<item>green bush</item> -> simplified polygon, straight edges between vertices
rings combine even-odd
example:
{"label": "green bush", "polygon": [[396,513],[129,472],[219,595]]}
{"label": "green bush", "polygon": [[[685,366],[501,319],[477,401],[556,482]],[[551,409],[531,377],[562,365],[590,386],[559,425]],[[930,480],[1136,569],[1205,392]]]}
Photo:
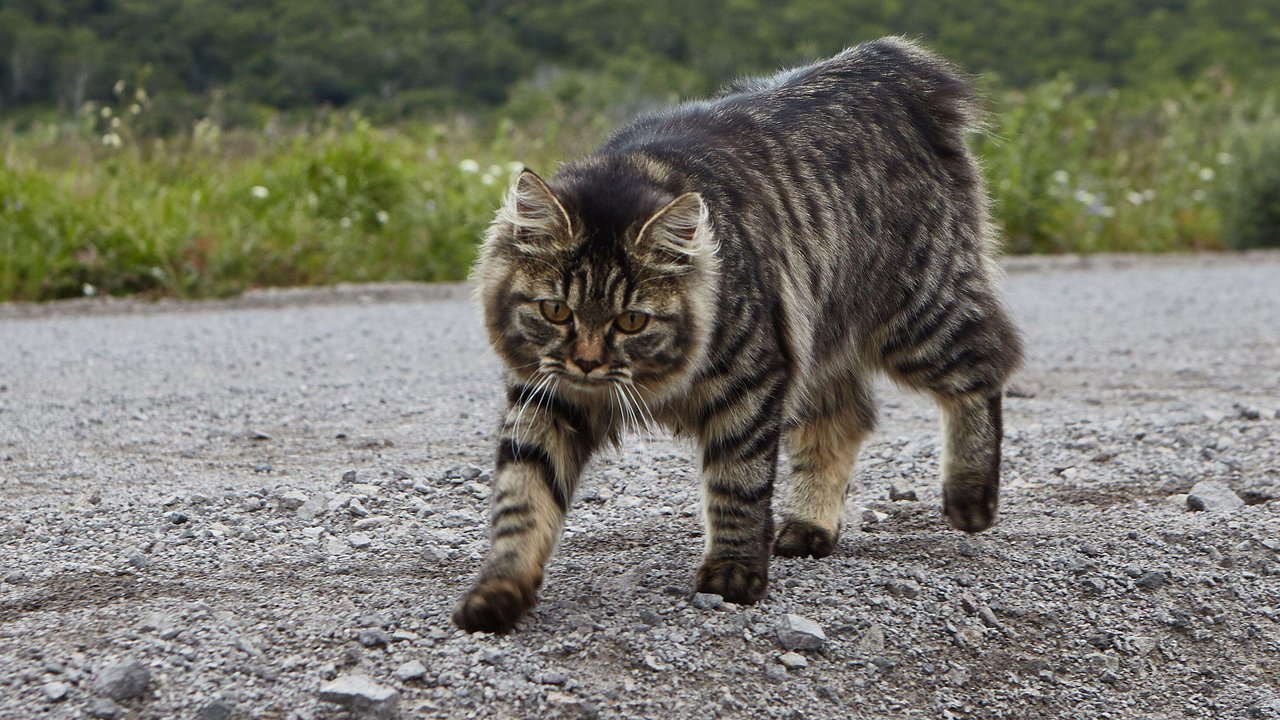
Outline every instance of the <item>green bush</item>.
{"label": "green bush", "polygon": [[1280,121],[1273,117],[1269,121],[1252,127],[1242,133],[1235,146],[1234,156],[1238,161],[1227,176],[1221,201],[1224,208],[1224,228],[1227,241],[1231,247],[1239,249],[1266,247],[1280,247]]}

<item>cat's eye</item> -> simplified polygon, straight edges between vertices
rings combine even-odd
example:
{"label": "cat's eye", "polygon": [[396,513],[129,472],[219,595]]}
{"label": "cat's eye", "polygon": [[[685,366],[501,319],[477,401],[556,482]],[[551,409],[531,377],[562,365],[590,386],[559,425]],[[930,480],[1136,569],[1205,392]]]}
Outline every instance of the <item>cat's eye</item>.
{"label": "cat's eye", "polygon": [[540,310],[545,319],[554,324],[563,324],[568,322],[572,314],[567,305],[563,302],[555,300],[542,300],[539,304]]}
{"label": "cat's eye", "polygon": [[643,329],[648,323],[650,316],[646,313],[634,311],[629,311],[621,314],[615,320],[615,324],[619,330],[625,333],[636,333]]}

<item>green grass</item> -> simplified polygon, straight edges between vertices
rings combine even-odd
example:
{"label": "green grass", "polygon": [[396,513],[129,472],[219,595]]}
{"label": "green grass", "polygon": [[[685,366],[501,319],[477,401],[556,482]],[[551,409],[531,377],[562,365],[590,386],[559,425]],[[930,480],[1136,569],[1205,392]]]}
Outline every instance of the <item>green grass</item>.
{"label": "green grass", "polygon": [[[0,300],[42,300],[99,293],[186,297],[229,296],[251,287],[391,280],[456,280],[464,278],[480,237],[514,168],[523,163],[549,175],[560,160],[589,150],[609,127],[601,118],[578,115],[555,100],[520,110],[527,123],[418,123],[379,128],[353,115],[326,115],[309,124],[289,125],[275,119],[257,131],[225,131],[205,120],[179,136],[162,139],[133,135],[148,109],[145,95],[126,94],[111,108],[88,107],[75,122],[51,123],[5,133],[0,149]],[[992,91],[989,132],[978,141],[1009,252],[1171,251],[1276,244],[1280,180],[1274,164],[1255,160],[1258,147],[1277,157],[1280,117],[1272,97],[1207,82],[1163,92],[1090,93],[1061,80],[1021,93]]]}

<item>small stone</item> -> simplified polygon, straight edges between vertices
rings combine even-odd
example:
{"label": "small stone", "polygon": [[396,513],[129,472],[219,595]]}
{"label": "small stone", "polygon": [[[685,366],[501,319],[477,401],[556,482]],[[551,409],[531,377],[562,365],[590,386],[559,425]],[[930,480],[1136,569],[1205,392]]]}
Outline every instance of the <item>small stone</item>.
{"label": "small stone", "polygon": [[125,716],[126,710],[108,698],[98,698],[92,703],[88,709],[90,716],[104,720],[112,720]]}
{"label": "small stone", "polygon": [[882,522],[888,519],[889,515],[883,512],[869,508],[860,508],[860,517],[863,523],[874,524]]}
{"label": "small stone", "polygon": [[654,671],[663,672],[671,669],[670,666],[662,663],[653,655],[645,655],[644,662],[645,666]]}
{"label": "small stone", "polygon": [[723,606],[724,602],[722,595],[710,593],[695,593],[692,599],[692,605],[696,608],[704,610],[714,610]]}
{"label": "small stone", "polygon": [[175,511],[167,514],[166,517],[170,523],[177,525],[187,523],[190,518],[184,513]]}
{"label": "small stone", "polygon": [[377,628],[367,628],[359,631],[357,638],[361,645],[368,647],[379,647],[387,645],[390,641],[390,637],[382,630]]}
{"label": "small stone", "polygon": [[366,534],[357,532],[348,536],[348,541],[353,548],[362,549],[370,546],[372,542],[371,538]]}
{"label": "small stone", "polygon": [[321,701],[341,705],[358,718],[385,719],[394,718],[398,711],[399,694],[396,690],[376,683],[365,675],[344,675],[321,685],[319,696]]}
{"label": "small stone", "polygon": [[310,521],[324,514],[327,510],[327,500],[321,495],[317,495],[309,498],[300,506],[296,509],[295,513],[298,518],[305,521]]}
{"label": "small stone", "polygon": [[226,703],[221,701],[215,701],[206,705],[199,710],[197,714],[197,720],[227,720],[233,714],[233,707]]}
{"label": "small stone", "polygon": [[1136,585],[1145,589],[1154,590],[1161,588],[1167,582],[1167,578],[1165,574],[1160,572],[1149,572],[1144,574],[1134,582]]}
{"label": "small stone", "polygon": [[354,529],[359,530],[371,529],[383,526],[388,522],[388,518],[384,516],[372,516],[355,521],[352,526]]}
{"label": "small stone", "polygon": [[351,548],[350,543],[344,539],[336,537],[330,537],[326,542],[325,549],[326,553],[332,555],[341,555],[349,552]]}
{"label": "small stone", "polygon": [[539,684],[559,686],[565,685],[568,681],[568,677],[564,672],[547,672],[537,675],[536,679]]}
{"label": "small stone", "polygon": [[777,629],[777,640],[784,650],[820,650],[824,645],[827,639],[823,630],[818,624],[804,617],[789,613]]}
{"label": "small stone", "polygon": [[918,501],[918,496],[914,489],[910,489],[897,485],[891,485],[889,491],[889,499],[892,501]]}
{"label": "small stone", "polygon": [[1095,578],[1086,578],[1081,583],[1082,588],[1086,593],[1095,594],[1100,594],[1106,590],[1106,585],[1102,580]]}
{"label": "small stone", "polygon": [[779,662],[786,667],[793,670],[807,667],[809,663],[805,657],[795,652],[787,652],[778,657]]}
{"label": "small stone", "polygon": [[413,660],[404,663],[397,667],[393,672],[394,676],[401,681],[407,682],[419,680],[425,677],[427,673],[427,668],[421,661]]}
{"label": "small stone", "polygon": [[66,699],[71,689],[70,683],[62,682],[47,682],[42,688],[45,698],[50,702],[60,702]]}
{"label": "small stone", "polygon": [[348,510],[351,515],[357,517],[366,517],[370,514],[358,498],[352,498],[349,503]]}
{"label": "small stone", "polygon": [[781,683],[787,681],[787,671],[781,667],[774,665],[769,665],[764,670],[764,674],[767,680],[776,683]]}
{"label": "small stone", "polygon": [[1220,423],[1221,421],[1225,419],[1225,413],[1214,410],[1207,410],[1202,413],[1201,418],[1204,422],[1212,424]]}
{"label": "small stone", "polygon": [[1229,449],[1234,446],[1235,442],[1230,436],[1222,435],[1217,438],[1213,447],[1219,451],[1224,451]]}
{"label": "small stone", "polygon": [[351,469],[344,472],[342,476],[342,481],[350,483],[356,482],[357,476],[357,472],[355,469]]}
{"label": "small stone", "polygon": [[124,558],[127,563],[137,569],[144,569],[150,565],[150,559],[143,553],[136,548],[127,550],[124,554]]}
{"label": "small stone", "polygon": [[99,669],[94,675],[93,688],[96,693],[118,701],[141,696],[145,693],[151,680],[150,670],[140,661],[128,661],[110,664]]}
{"label": "small stone", "polygon": [[278,499],[279,508],[289,511],[295,511],[304,506],[310,499],[307,494],[297,490],[290,490],[279,494]]}
{"label": "small stone", "polygon": [[1273,551],[1280,552],[1280,539],[1272,538],[1268,538],[1263,540],[1259,543],[1264,547]]}
{"label": "small stone", "polygon": [[1244,506],[1244,501],[1226,485],[1215,481],[1202,481],[1194,485],[1187,497],[1186,503],[1188,508],[1198,511],[1223,512],[1236,510]]}
{"label": "small stone", "polygon": [[1242,419],[1253,421],[1259,420],[1261,417],[1261,412],[1258,408],[1251,406],[1242,406],[1239,407],[1239,414]]}

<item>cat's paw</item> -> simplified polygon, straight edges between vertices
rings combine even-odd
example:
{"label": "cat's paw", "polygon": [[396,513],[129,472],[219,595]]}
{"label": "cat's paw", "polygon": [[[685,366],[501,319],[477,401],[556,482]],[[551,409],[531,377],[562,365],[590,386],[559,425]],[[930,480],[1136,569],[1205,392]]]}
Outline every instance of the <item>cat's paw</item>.
{"label": "cat's paw", "polygon": [[741,604],[754,604],[766,595],[768,579],[767,563],[761,564],[754,561],[741,559],[712,559],[704,562],[695,575],[695,587],[697,592],[721,595],[726,601]]}
{"label": "cat's paw", "polygon": [[978,533],[988,529],[995,523],[999,497],[998,484],[979,482],[969,483],[946,483],[943,489],[943,513],[954,528],[970,533]]}
{"label": "cat's paw", "polygon": [[822,558],[831,554],[835,549],[839,535],[835,533],[803,520],[784,520],[779,527],[773,547],[774,555],[786,557],[807,557]]}
{"label": "cat's paw", "polygon": [[512,629],[516,623],[536,602],[535,589],[508,578],[488,578],[480,581],[458,604],[452,616],[453,622],[460,628],[468,632],[506,633]]}

